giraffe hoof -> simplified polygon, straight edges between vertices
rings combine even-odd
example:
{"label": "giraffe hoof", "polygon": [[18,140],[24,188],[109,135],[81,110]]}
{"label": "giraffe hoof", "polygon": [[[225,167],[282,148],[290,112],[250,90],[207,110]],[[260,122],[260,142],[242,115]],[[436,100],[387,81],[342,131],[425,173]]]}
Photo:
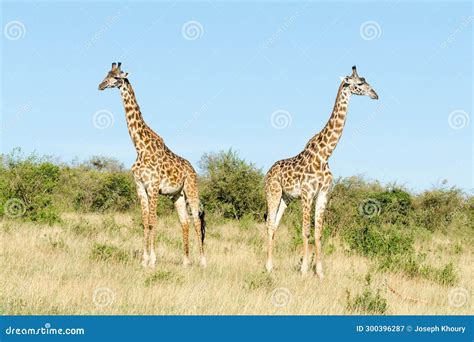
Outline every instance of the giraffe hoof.
{"label": "giraffe hoof", "polygon": [[203,257],[201,257],[200,262],[200,266],[203,268],[205,268],[207,265],[206,259],[203,255]]}
{"label": "giraffe hoof", "polygon": [[272,262],[268,261],[266,264],[266,266],[265,266],[268,273],[270,273],[272,271],[273,267]]}
{"label": "giraffe hoof", "polygon": [[183,260],[183,266],[185,266],[185,267],[190,265],[190,261],[189,258],[185,257]]}
{"label": "giraffe hoof", "polygon": [[146,254],[144,254],[142,258],[142,262],[141,263],[143,267],[147,267],[149,265],[149,261],[150,259],[148,255]]}
{"label": "giraffe hoof", "polygon": [[319,278],[321,281],[324,277],[323,271],[322,267],[322,264],[318,263],[316,266],[316,274]]}
{"label": "giraffe hoof", "polygon": [[304,263],[301,265],[301,269],[300,270],[302,275],[306,275],[308,271],[308,267],[306,263]]}
{"label": "giraffe hoof", "polygon": [[149,267],[154,268],[156,264],[156,257],[154,252],[153,252],[150,254],[150,258],[148,264]]}

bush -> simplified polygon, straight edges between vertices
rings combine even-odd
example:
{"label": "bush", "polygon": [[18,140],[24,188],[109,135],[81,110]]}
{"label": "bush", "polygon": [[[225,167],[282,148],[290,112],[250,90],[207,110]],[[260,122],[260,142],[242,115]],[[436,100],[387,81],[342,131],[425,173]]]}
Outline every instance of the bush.
{"label": "bush", "polygon": [[134,195],[133,186],[130,177],[127,175],[118,173],[112,174],[114,173],[105,175],[103,182],[96,193],[92,203],[92,208],[101,211],[112,209],[119,211],[123,211],[129,209],[133,200]]}
{"label": "bush", "polygon": [[112,245],[102,244],[97,243],[92,246],[90,257],[92,260],[101,261],[113,261],[121,263],[127,262],[130,258],[130,254],[118,247]]}
{"label": "bush", "polygon": [[26,158],[22,158],[20,150],[15,150],[10,154],[2,157],[0,176],[0,184],[1,214],[12,217],[23,217],[36,222],[45,222],[50,224],[59,221],[59,216],[52,203],[52,195],[58,183],[60,172],[59,166],[55,165],[46,158],[40,158],[35,155]]}
{"label": "bush", "polygon": [[147,277],[144,282],[144,285],[148,287],[157,284],[168,283],[172,283],[175,285],[180,284],[184,281],[182,277],[177,275],[170,271],[160,270]]}
{"label": "bush", "polygon": [[[374,194],[384,190],[380,184],[376,182],[369,182],[360,177],[349,177],[347,178],[340,178],[335,181],[332,189],[329,194],[327,208],[324,217],[324,230],[328,230],[327,235],[334,236],[345,231],[354,229],[364,224],[373,221],[368,217],[362,216],[364,209],[371,211],[371,202],[367,200],[372,198]],[[367,206],[364,208],[364,203]]]}
{"label": "bush", "polygon": [[417,210],[416,215],[416,223],[421,226],[433,232],[440,229],[445,230],[448,225],[452,222],[454,214],[462,210],[465,205],[461,191],[453,188],[448,190],[444,189],[439,189],[427,191],[420,195],[416,202],[416,206]]}
{"label": "bush", "polygon": [[130,173],[121,171],[113,172],[103,172],[95,170],[90,170],[81,167],[74,169],[65,170],[63,180],[64,187],[71,183],[75,184],[74,191],[69,195],[73,197],[74,209],[78,211],[86,212],[125,211],[131,208],[137,201],[134,182]]}
{"label": "bush", "polygon": [[347,242],[351,249],[356,251],[365,256],[373,257],[376,256],[389,256],[394,255],[409,254],[413,252],[414,236],[412,233],[403,228],[391,225],[379,226],[372,224],[367,224],[365,226],[351,230],[345,231],[343,235],[344,240]]}
{"label": "bush", "polygon": [[239,219],[246,214],[258,219],[262,219],[265,206],[265,200],[263,190],[263,175],[261,170],[239,158],[236,152],[230,150],[226,152],[220,152],[216,154],[206,154],[201,158],[200,167],[204,171],[201,184],[201,195],[204,206],[210,211],[220,213],[223,217]]}
{"label": "bush", "polygon": [[420,254],[417,255],[413,254],[406,255],[386,256],[379,261],[379,269],[383,270],[387,270],[395,272],[401,272],[410,278],[421,278],[433,281],[444,286],[451,286],[456,284],[457,280],[456,272],[453,264],[449,263],[444,266],[439,268],[429,265],[423,264],[426,255]]}
{"label": "bush", "polygon": [[270,289],[274,284],[274,282],[271,276],[271,275],[266,272],[261,272],[259,273],[249,274],[244,281],[244,283],[243,287],[248,290],[265,289]]}
{"label": "bush", "polygon": [[353,298],[351,298],[350,292],[347,292],[347,308],[349,311],[361,314],[368,314],[372,315],[383,314],[386,312],[388,307],[386,299],[380,295],[380,290],[378,290],[374,293],[371,289],[365,289],[362,294],[358,294]]}
{"label": "bush", "polygon": [[371,277],[369,273],[366,278],[366,283],[364,291],[352,298],[349,290],[347,292],[347,309],[352,312],[360,314],[371,314],[373,315],[378,314],[382,314],[386,313],[388,307],[387,302],[385,298],[381,296],[379,288],[375,293],[370,287]]}
{"label": "bush", "polygon": [[412,209],[411,197],[409,193],[399,188],[396,188],[372,194],[372,197],[380,207],[380,212],[377,217],[384,223],[409,225],[409,219]]}

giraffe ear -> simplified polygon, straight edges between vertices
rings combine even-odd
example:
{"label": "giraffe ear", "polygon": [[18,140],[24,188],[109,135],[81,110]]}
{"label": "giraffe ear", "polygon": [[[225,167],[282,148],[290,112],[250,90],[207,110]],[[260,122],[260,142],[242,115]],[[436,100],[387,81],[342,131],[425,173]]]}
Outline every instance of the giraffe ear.
{"label": "giraffe ear", "polygon": [[339,76],[341,82],[343,82],[347,84],[351,83],[350,82],[350,78],[348,76],[344,77],[343,76]]}

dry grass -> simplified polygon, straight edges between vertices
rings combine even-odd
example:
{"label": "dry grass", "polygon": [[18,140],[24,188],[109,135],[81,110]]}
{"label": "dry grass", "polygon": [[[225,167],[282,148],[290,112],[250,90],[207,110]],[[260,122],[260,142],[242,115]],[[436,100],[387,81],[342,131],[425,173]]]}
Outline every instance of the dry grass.
{"label": "dry grass", "polygon": [[[264,227],[260,224],[245,230],[236,223],[209,227],[206,243],[208,267],[202,270],[197,264],[197,252],[193,250],[194,264],[185,268],[181,264],[181,232],[175,217],[161,218],[158,229],[158,262],[155,270],[143,269],[140,264],[141,233],[136,219],[128,215],[86,215],[64,214],[64,224],[51,227],[5,220],[1,223],[0,314],[193,314],[304,314],[320,314],[324,315],[351,314],[347,308],[347,290],[353,295],[363,291],[366,273],[372,272],[372,289],[380,289],[388,304],[387,314],[446,314],[451,315],[472,314],[472,298],[459,308],[449,304],[448,293],[454,288],[442,286],[427,280],[409,279],[400,274],[376,272],[374,263],[368,259],[347,252],[336,239],[328,242],[335,247],[332,253],[326,253],[324,261],[326,278],[321,282],[312,274],[303,278],[297,271],[301,252],[292,250],[287,227],[281,227],[277,234],[274,272],[269,276],[263,272],[265,258]],[[458,271],[459,280],[456,286],[464,289],[472,295],[473,274],[472,270],[473,258],[471,248],[465,245],[460,253],[450,253],[455,242],[443,237],[432,239],[428,259],[442,263],[453,261]],[[116,246],[121,257],[104,260],[91,254],[96,244]],[[396,295],[386,287],[385,283],[397,291]]]}

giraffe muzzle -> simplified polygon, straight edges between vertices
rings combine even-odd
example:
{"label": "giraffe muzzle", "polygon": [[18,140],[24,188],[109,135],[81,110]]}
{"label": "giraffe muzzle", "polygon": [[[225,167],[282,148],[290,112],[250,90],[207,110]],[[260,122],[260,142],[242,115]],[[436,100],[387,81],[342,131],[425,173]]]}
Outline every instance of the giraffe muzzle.
{"label": "giraffe muzzle", "polygon": [[369,94],[370,98],[373,99],[377,100],[379,97],[377,93],[372,89]]}

